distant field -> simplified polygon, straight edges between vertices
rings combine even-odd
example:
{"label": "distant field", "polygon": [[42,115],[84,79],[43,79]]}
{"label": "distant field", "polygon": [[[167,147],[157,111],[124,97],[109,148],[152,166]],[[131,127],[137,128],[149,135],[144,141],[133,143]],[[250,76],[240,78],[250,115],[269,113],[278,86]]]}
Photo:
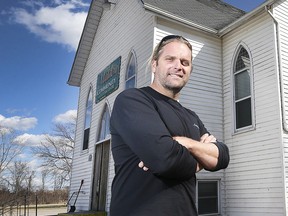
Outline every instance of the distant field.
{"label": "distant field", "polygon": [[[54,215],[58,215],[58,213],[66,213],[67,211],[67,206],[57,206],[53,205],[55,206],[43,207],[44,206],[38,207],[37,212],[37,216],[43,216]],[[29,210],[29,216],[36,216],[36,210],[37,209],[33,208]]]}
{"label": "distant field", "polygon": [[[58,213],[66,213],[67,211],[67,206],[63,204],[51,204],[49,205],[38,205],[37,212],[37,216],[45,216],[58,215]],[[24,211],[25,211],[23,206],[21,206],[21,208],[15,209],[14,209],[12,214],[8,213],[4,214],[4,216],[8,216],[12,215],[19,216],[25,216],[23,215],[30,216],[36,216],[36,210],[35,205],[31,205],[30,204],[29,209],[27,205],[26,213],[26,215]]]}

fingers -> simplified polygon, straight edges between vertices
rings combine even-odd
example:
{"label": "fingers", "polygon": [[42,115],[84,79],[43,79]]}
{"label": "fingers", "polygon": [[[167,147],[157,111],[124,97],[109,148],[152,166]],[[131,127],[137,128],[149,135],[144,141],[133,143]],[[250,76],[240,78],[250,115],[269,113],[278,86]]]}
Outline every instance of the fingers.
{"label": "fingers", "polygon": [[172,137],[173,140],[178,141],[179,137],[177,136]]}
{"label": "fingers", "polygon": [[197,167],[196,172],[200,172],[203,168],[203,166],[201,164],[197,163]]}
{"label": "fingers", "polygon": [[144,170],[144,171],[148,171],[149,168],[144,165],[143,161],[139,161],[141,162],[138,164],[138,167]]}
{"label": "fingers", "polygon": [[[204,143],[208,143],[215,142],[218,140],[212,135],[208,135],[210,134],[207,133],[203,134],[200,138],[200,142]],[[175,136],[176,137],[171,137],[180,144],[184,146],[187,146],[185,145],[187,142],[187,137]]]}
{"label": "fingers", "polygon": [[216,138],[212,135],[210,135],[207,133],[203,135],[202,135],[200,139],[200,142],[205,143],[216,142]]}
{"label": "fingers", "polygon": [[205,134],[201,136],[200,141],[200,142],[205,143],[206,138],[210,135],[207,133],[205,133]]}
{"label": "fingers", "polygon": [[143,161],[140,161],[140,163],[138,165],[139,168],[143,168],[144,166],[144,165]]}
{"label": "fingers", "polygon": [[209,135],[205,141],[210,142],[216,142],[216,138],[212,135],[210,135],[210,137]]}

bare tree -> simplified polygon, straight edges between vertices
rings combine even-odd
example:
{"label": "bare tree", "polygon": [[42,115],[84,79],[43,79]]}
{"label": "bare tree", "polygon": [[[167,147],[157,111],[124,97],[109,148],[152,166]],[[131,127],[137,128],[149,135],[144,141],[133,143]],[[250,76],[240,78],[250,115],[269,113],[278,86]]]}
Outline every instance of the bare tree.
{"label": "bare tree", "polygon": [[31,190],[32,186],[32,178],[34,174],[34,172],[30,170],[28,163],[29,162],[18,161],[14,161],[13,166],[9,166],[8,169],[10,173],[6,179],[5,179],[9,185],[9,186],[14,193],[16,194],[20,192],[20,191],[27,190],[29,186]]}
{"label": "bare tree", "polygon": [[36,175],[34,170],[26,170],[28,171],[27,174],[26,183],[28,192],[29,191],[33,191],[34,190],[33,183],[33,179],[35,178],[35,174]]}
{"label": "bare tree", "polygon": [[23,147],[24,146],[21,146],[15,142],[14,142],[16,135],[15,136],[15,131],[11,129],[2,127],[0,126],[0,183],[2,182],[3,184],[3,175],[5,171],[7,171],[9,166],[16,156],[20,154]]}
{"label": "bare tree", "polygon": [[46,180],[49,173],[49,171],[45,169],[44,168],[41,172],[41,181],[42,185],[41,186],[41,190],[44,191],[45,189]]}
{"label": "bare tree", "polygon": [[[46,140],[38,146],[33,148],[33,152],[40,158],[41,158],[43,162],[41,166],[51,175],[53,176],[54,182],[54,188],[61,188],[66,185],[64,184],[69,182],[72,163],[72,158],[74,146],[74,142],[75,126],[76,118],[75,122],[71,123],[61,124],[55,124],[54,133],[51,135],[46,135]],[[57,181],[57,187],[55,187],[55,178]]]}

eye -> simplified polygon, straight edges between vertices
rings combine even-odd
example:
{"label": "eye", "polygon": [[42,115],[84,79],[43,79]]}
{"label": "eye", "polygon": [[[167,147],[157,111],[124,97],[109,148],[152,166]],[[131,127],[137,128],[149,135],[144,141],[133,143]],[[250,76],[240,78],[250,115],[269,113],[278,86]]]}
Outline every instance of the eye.
{"label": "eye", "polygon": [[173,61],[175,59],[173,57],[169,56],[168,55],[165,59],[168,61]]}
{"label": "eye", "polygon": [[189,66],[190,65],[190,61],[186,60],[182,60],[181,63],[183,66]]}

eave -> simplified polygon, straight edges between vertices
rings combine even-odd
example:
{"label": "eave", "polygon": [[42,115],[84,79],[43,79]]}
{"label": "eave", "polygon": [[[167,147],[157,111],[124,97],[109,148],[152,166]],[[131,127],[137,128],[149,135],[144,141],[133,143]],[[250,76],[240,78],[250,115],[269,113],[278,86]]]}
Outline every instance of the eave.
{"label": "eave", "polygon": [[193,22],[190,20],[177,16],[166,11],[151,5],[146,3],[142,3],[144,4],[144,9],[153,13],[158,16],[159,16],[171,19],[175,21],[177,21],[183,24],[190,26],[190,27],[198,29],[209,33],[216,34],[218,31],[212,28],[211,28],[204,26],[198,24]]}
{"label": "eave", "polygon": [[105,0],[92,0],[83,30],[79,43],[75,56],[70,73],[67,83],[72,86],[76,86],[78,87],[80,86],[82,77],[93,43],[103,11],[103,5],[105,2]]}
{"label": "eave", "polygon": [[264,12],[265,12],[267,6],[271,6],[276,2],[279,0],[268,0],[266,1],[250,12],[241,17],[232,23],[223,28],[217,33],[220,36],[218,37],[222,37],[226,34],[235,29],[241,25],[259,14],[259,13]]}

